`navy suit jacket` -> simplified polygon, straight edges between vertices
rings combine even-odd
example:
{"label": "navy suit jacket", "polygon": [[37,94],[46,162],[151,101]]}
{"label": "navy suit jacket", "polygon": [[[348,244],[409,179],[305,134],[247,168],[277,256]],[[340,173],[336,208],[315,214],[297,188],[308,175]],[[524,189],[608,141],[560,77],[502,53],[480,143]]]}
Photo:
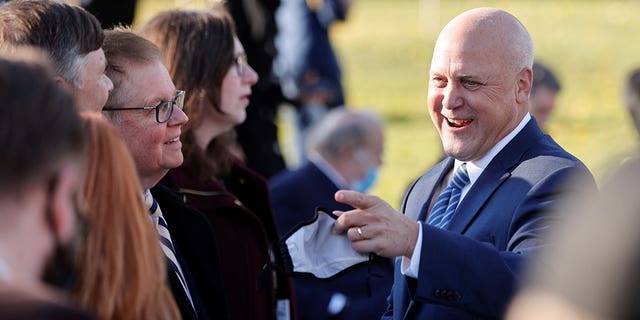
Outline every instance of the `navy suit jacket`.
{"label": "navy suit jacket", "polygon": [[[543,233],[558,217],[559,212],[553,212],[560,200],[579,194],[579,188],[595,189],[595,183],[588,169],[577,159],[564,150],[547,135],[543,134],[533,118],[495,157],[485,169],[461,202],[452,220],[445,230],[433,227],[424,222],[435,192],[453,166],[454,161],[451,157],[443,160],[414,183],[405,197],[402,207],[403,213],[420,221],[423,236],[419,272],[417,280],[400,274],[400,257],[396,261],[395,283],[384,319],[493,319],[502,317],[507,305],[515,290],[522,266],[528,256],[545,244]],[[581,178],[581,184],[565,182],[574,178]]]}
{"label": "navy suit jacket", "polygon": [[[384,311],[387,297],[393,282],[393,264],[387,259],[383,258],[369,265],[361,264],[333,278],[327,280],[310,277],[294,277],[294,284],[298,314],[300,319],[311,320],[332,319],[367,320],[379,318]],[[298,224],[302,222],[311,220],[315,214],[315,207],[319,206],[331,210],[339,210],[346,211],[354,208],[344,204],[338,203],[334,200],[334,193],[338,190],[337,186],[318,169],[314,164],[309,162],[297,170],[282,173],[273,177],[269,182],[270,191],[276,223],[282,234],[286,233]],[[347,297],[347,304],[339,315],[331,316],[326,309],[332,296],[337,293],[341,293]],[[372,297],[368,296],[366,290],[367,277],[369,278]]]}

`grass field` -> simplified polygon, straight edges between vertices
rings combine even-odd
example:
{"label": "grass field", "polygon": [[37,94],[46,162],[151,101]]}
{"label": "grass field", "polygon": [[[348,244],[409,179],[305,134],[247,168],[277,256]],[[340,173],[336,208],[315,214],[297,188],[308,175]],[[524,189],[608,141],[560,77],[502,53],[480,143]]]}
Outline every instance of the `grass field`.
{"label": "grass field", "polygon": [[[511,12],[523,22],[533,37],[537,58],[551,66],[560,78],[563,88],[560,95],[557,110],[550,120],[548,131],[561,145],[584,161],[600,181],[605,178],[610,168],[638,148],[638,138],[621,104],[620,90],[625,77],[632,68],[640,66],[640,20],[635,13],[640,12],[640,1],[562,1],[540,0],[499,1],[459,0],[442,1],[432,0],[359,0],[355,4],[347,22],[336,27],[331,31],[343,66],[348,104],[355,108],[368,107],[376,110],[384,116],[386,127],[386,151],[379,181],[372,192],[397,207],[408,184],[435,162],[439,155],[439,139],[426,111],[427,77],[433,44],[438,32],[447,21],[464,10],[481,6],[499,7]],[[157,10],[175,6],[176,1],[145,0],[139,4],[137,22],[143,22]],[[191,6],[203,6],[205,1],[196,2]]]}

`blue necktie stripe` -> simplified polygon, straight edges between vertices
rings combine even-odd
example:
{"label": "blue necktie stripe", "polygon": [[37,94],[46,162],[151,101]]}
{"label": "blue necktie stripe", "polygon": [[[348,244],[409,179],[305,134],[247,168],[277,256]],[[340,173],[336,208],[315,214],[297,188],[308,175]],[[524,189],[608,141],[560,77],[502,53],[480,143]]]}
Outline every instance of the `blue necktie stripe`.
{"label": "blue necktie stripe", "polygon": [[[158,222],[161,226],[168,229],[168,226],[166,222],[162,216],[160,216]],[[154,203],[155,204],[156,204],[155,200]]]}
{"label": "blue necktie stripe", "polygon": [[175,251],[170,240],[162,236],[159,236],[159,241],[160,239],[161,243],[168,247],[170,250],[175,252]]}
{"label": "blue necktie stripe", "polygon": [[163,217],[160,209],[156,200],[152,198],[151,194],[149,192],[145,197],[145,202],[149,208],[149,212],[153,218],[157,219],[156,229],[162,250],[167,259],[171,271],[175,273],[183,288],[194,310],[195,308],[181,268],[177,260],[174,247],[171,240],[168,225]]}
{"label": "blue necktie stripe", "polygon": [[438,197],[428,220],[428,224],[440,228],[445,228],[449,223],[453,217],[459,203],[462,189],[470,182],[466,168],[466,163],[463,163],[456,171],[450,183]]}
{"label": "blue necktie stripe", "polygon": [[158,205],[154,198],[151,206],[149,210],[152,215],[155,213],[158,207]]}

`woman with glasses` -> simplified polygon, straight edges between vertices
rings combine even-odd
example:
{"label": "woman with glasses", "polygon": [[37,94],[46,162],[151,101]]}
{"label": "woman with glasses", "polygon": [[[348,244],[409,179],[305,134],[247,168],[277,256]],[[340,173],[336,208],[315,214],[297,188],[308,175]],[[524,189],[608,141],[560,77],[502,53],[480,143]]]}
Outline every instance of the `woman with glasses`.
{"label": "woman with glasses", "polygon": [[187,91],[184,109],[190,120],[185,126],[182,135],[184,164],[168,173],[163,182],[183,194],[185,203],[206,213],[213,228],[218,244],[230,319],[276,319],[276,315],[288,314],[290,319],[295,317],[291,309],[291,287],[287,278],[273,268],[268,248],[278,237],[270,205],[268,191],[264,178],[247,168],[239,159],[240,150],[235,139],[234,127],[242,123],[246,117],[246,108],[251,98],[251,88],[258,80],[257,74],[249,65],[242,45],[235,34],[232,18],[221,6],[211,10],[199,11],[174,10],[163,12],[154,17],[140,30],[140,34],[158,45],[163,53],[165,64],[176,86]]}

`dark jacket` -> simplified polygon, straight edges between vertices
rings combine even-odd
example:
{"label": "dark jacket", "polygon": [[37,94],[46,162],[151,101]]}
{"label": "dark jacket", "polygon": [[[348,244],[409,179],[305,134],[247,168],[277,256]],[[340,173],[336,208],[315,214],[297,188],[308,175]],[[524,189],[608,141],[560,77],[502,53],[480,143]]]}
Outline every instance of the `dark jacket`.
{"label": "dark jacket", "polygon": [[[301,319],[310,320],[335,319],[364,320],[379,319],[385,309],[386,299],[390,292],[393,281],[393,265],[389,259],[382,258],[370,264],[361,264],[331,279],[318,279],[311,277],[296,277],[294,280],[298,310]],[[334,195],[338,188],[329,178],[312,163],[308,162],[299,169],[279,174],[269,180],[269,184],[275,218],[280,231],[285,234],[298,224],[313,219],[316,205],[331,210],[349,211],[353,208],[345,204],[338,203],[334,199]],[[332,309],[328,307],[333,299]],[[340,305],[339,301],[345,302],[344,306]]]}
{"label": "dark jacket", "polygon": [[183,319],[229,319],[226,308],[225,297],[222,284],[218,249],[211,228],[203,214],[185,205],[182,201],[181,196],[164,186],[160,184],[151,189],[151,193],[158,203],[167,222],[177,257],[180,263],[191,293],[195,306],[197,317],[193,314],[193,310],[173,272],[168,274],[171,288],[182,315]]}
{"label": "dark jacket", "polygon": [[278,300],[291,300],[292,289],[288,279],[271,267],[269,248],[279,237],[274,223],[265,180],[260,176],[237,161],[233,166],[230,173],[224,180],[224,184],[212,179],[204,179],[194,172],[184,166],[171,170],[163,181],[183,194],[185,203],[205,213],[213,229],[216,240],[219,245],[224,286],[227,300],[230,319],[275,319]]}

